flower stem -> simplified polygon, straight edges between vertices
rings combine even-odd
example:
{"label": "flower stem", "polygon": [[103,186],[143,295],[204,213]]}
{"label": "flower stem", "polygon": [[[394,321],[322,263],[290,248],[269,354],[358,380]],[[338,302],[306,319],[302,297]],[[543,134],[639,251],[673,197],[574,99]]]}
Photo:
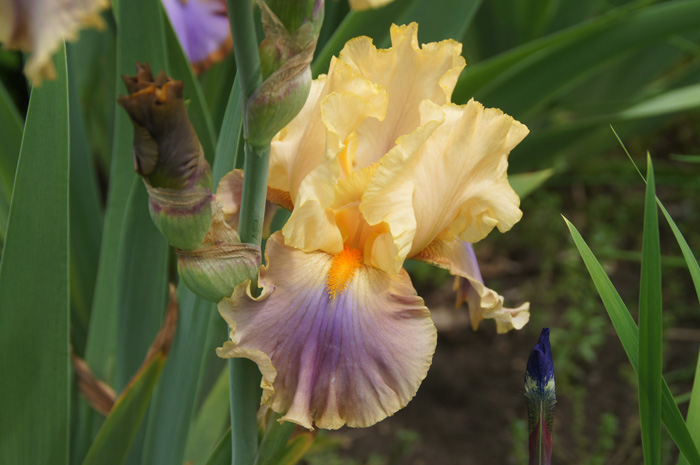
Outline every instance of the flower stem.
{"label": "flower stem", "polygon": [[[230,359],[229,365],[232,454],[232,464],[237,465],[253,465],[258,448],[256,415],[260,398],[260,375],[256,365],[251,361],[244,359]],[[261,245],[269,159],[270,146],[254,147],[245,142],[244,179],[239,228],[241,242]],[[227,0],[238,76],[242,91],[244,117],[248,99],[260,85],[262,80],[251,0]],[[244,128],[247,140],[247,128]]]}

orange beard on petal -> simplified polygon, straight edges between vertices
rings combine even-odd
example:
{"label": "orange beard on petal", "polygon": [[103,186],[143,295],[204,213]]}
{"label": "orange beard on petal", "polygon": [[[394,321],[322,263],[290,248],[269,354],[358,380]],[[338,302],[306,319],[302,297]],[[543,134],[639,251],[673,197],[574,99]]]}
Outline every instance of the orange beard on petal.
{"label": "orange beard on petal", "polygon": [[360,250],[345,246],[344,250],[333,256],[332,262],[328,274],[326,288],[328,289],[329,297],[334,299],[344,291],[357,270],[362,266],[362,253]]}

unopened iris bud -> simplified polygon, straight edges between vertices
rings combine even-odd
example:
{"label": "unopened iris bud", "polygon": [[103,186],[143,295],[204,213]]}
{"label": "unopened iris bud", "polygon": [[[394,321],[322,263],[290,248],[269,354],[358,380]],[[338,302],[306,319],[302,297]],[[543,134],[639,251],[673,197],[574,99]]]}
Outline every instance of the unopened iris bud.
{"label": "unopened iris bud", "polygon": [[150,197],[149,207],[152,219],[163,234],[174,247],[184,250],[196,250],[203,241],[211,223],[212,176],[210,167],[204,156],[202,147],[188,117],[183,95],[183,82],[169,79],[162,70],[155,78],[148,64],[144,66],[139,64],[137,76],[123,78],[129,94],[120,96],[117,101],[128,113],[134,128],[133,159],[136,172],[142,176]]}
{"label": "unopened iris bud", "polygon": [[247,141],[254,146],[262,146],[268,144],[276,134],[292,120],[301,109],[306,101],[311,86],[312,76],[310,67],[323,19],[324,0],[258,0],[262,16],[265,38],[259,48],[263,82],[247,102],[246,115]]}
{"label": "unopened iris bud", "polygon": [[259,247],[251,244],[241,243],[238,234],[225,220],[224,214],[219,204],[213,203],[214,212],[211,227],[204,241],[199,249],[190,251],[178,250],[178,272],[184,283],[197,295],[212,302],[218,302],[226,297],[230,297],[237,285],[247,280],[256,277],[261,261],[261,251]]}
{"label": "unopened iris bud", "polygon": [[556,402],[554,371],[549,338],[549,328],[544,328],[537,343],[533,349],[528,359],[525,380],[525,395],[528,409],[529,443],[530,454],[529,465],[550,465],[552,453],[552,436],[553,412]]}

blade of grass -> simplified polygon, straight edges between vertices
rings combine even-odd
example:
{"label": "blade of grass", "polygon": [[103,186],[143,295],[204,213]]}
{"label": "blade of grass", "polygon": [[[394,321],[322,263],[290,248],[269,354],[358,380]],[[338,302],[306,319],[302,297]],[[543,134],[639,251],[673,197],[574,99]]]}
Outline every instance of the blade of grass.
{"label": "blade of grass", "polygon": [[[681,249],[689,271],[692,278],[698,299],[700,302],[700,267],[691,250],[688,244],[677,225],[660,200],[656,197],[656,202],[663,213]],[[698,358],[694,381],[686,423],[688,430],[694,432],[693,435],[696,447],[700,447],[700,354]],[[612,130],[615,136],[633,165],[642,179],[647,182],[639,169],[636,165],[625,145],[620,138],[615,130]],[[690,463],[682,451],[679,460],[678,465],[689,465]]]}
{"label": "blade of grass", "polygon": [[154,396],[149,413],[141,463],[152,465],[167,465],[184,462],[183,458],[188,434],[191,427],[201,383],[205,371],[207,358],[214,355],[215,344],[210,342],[207,336],[218,327],[220,319],[215,304],[198,298],[184,285],[179,285],[178,293],[181,315],[171,354],[162,375],[162,380]]}
{"label": "blade of grass", "polygon": [[154,337],[161,325],[167,301],[167,277],[168,245],[153,222],[148,210],[149,198],[141,179],[134,179],[128,202],[122,239],[120,246],[121,254],[118,267],[120,280],[117,301],[118,306],[117,327],[117,345],[115,361],[115,390],[119,392],[124,389],[128,381],[138,369],[148,350]]}
{"label": "blade of grass", "polygon": [[[693,282],[698,300],[700,303],[700,266],[682,233],[673,219],[661,201],[656,196],[656,201],[664,216],[671,228],[681,250]],[[648,182],[637,166],[629,152],[614,128],[611,127],[613,133],[626,154],[628,158],[644,182]]]}
{"label": "blade of grass", "polygon": [[286,451],[286,446],[296,424],[289,422],[285,422],[280,424],[277,420],[283,416],[270,411],[270,417],[267,423],[266,429],[260,445],[260,448],[255,460],[255,465],[279,465]]}
{"label": "blade of grass", "polygon": [[171,295],[166,316],[160,329],[153,341],[141,366],[114,404],[87,455],[82,465],[122,465],[126,460],[131,446],[147,408],[152,393],[159,379],[168,355],[177,324],[178,316],[178,305],[173,287],[171,287]]}
{"label": "blade of grass", "polygon": [[22,137],[23,123],[14,103],[1,82],[0,83],[0,138],[3,142],[0,146],[0,245],[4,242],[11,198],[17,162],[19,156]]}
{"label": "blade of grass", "polygon": [[550,54],[567,45],[584,40],[609,27],[610,23],[625,14],[629,9],[624,7],[612,11],[604,15],[576,25],[557,33],[528,42],[513,49],[479,63],[469,64],[461,74],[453,94],[453,101],[460,103],[465,102],[494,80],[504,75],[510,70],[515,70],[529,59],[535,56],[540,57],[545,54]]}
{"label": "blade of grass", "polygon": [[478,99],[503,110],[519,119],[525,119],[538,111],[562,93],[623,54],[671,35],[698,28],[700,24],[700,3],[693,1],[675,1],[640,9],[616,18],[594,34],[573,41],[562,47],[557,44],[552,48],[531,56],[517,67],[499,76],[493,75],[489,84],[476,93]]}
{"label": "blade of grass", "polygon": [[185,450],[185,463],[190,462],[196,464],[204,463],[215,448],[228,426],[230,421],[228,412],[229,404],[229,383],[228,370],[224,369],[204,401],[192,425]]}
{"label": "blade of grass", "polygon": [[231,428],[228,428],[209,458],[206,463],[206,465],[230,465],[232,462],[232,441]]}
{"label": "blade of grass", "polygon": [[99,256],[103,214],[100,204],[100,196],[97,184],[96,173],[86,135],[82,107],[79,102],[78,83],[76,76],[80,71],[74,52],[74,44],[67,44],[67,51],[69,78],[70,143],[71,149],[70,197],[71,285],[71,332],[74,351],[82,357],[84,353]]}
{"label": "blade of grass", "polygon": [[[118,299],[125,279],[134,282],[146,277],[146,283],[155,276],[146,274],[152,271],[145,268],[137,275],[124,277],[120,273],[125,269],[119,265],[122,254],[126,253],[120,249],[126,225],[125,220],[127,206],[135,179],[131,154],[133,131],[129,118],[121,108],[115,107],[114,122],[114,132],[107,204],[92,309],[85,354],[86,361],[96,376],[115,387],[115,365],[119,306]],[[160,4],[157,0],[121,0],[112,2],[117,25],[117,75],[134,74],[137,61],[149,62],[154,70],[167,69]],[[80,429],[76,443],[73,463],[80,463],[104,419],[90,410],[86,403],[81,403]],[[119,77],[115,97],[125,91]]]}
{"label": "blade of grass", "polygon": [[6,240],[0,263],[0,336],[4,348],[0,355],[0,372],[3,378],[0,400],[0,464],[68,464],[70,395],[69,300],[69,126],[66,49],[62,45],[53,57],[58,79],[44,83],[32,91],[13,190]]}
{"label": "blade of grass", "polygon": [[[699,352],[696,365],[695,373],[686,420],[686,424],[689,430],[695,432],[693,434],[696,446],[700,446],[700,354]],[[690,463],[682,453],[679,458],[678,465],[690,465]]]}
{"label": "blade of grass", "polygon": [[597,131],[614,123],[624,123],[667,115],[700,107],[700,85],[696,84],[663,92],[640,102],[618,112],[602,114],[580,119],[571,123],[554,125],[550,128],[539,131],[526,138],[518,148],[516,156],[512,157],[510,163],[510,169],[516,172],[533,169],[538,166],[547,165],[560,156],[563,150],[576,145],[584,138],[588,138],[592,132]]}
{"label": "blade of grass", "polygon": [[[577,248],[593,281],[619,338],[634,370],[638,373],[639,365],[639,331],[627,308],[600,264],[574,225],[564,218]],[[691,459],[691,463],[700,463],[700,455],[667,384],[662,378],[661,395],[661,418],[668,432],[682,453]]]}
{"label": "blade of grass", "polygon": [[647,156],[647,178],[641,271],[639,315],[639,363],[638,378],[640,419],[645,463],[652,465],[660,465],[661,455],[660,419],[662,362],[662,325],[661,266],[658,222],[653,165],[650,157]]}
{"label": "blade of grass", "polygon": [[554,173],[553,168],[529,173],[522,173],[511,175],[508,178],[509,182],[514,190],[521,199],[533,192],[543,185]]}

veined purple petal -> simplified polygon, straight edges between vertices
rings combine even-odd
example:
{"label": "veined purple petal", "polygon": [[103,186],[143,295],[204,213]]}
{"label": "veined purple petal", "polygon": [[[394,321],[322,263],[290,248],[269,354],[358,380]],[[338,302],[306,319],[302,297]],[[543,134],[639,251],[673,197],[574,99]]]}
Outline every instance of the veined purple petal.
{"label": "veined purple petal", "polygon": [[259,281],[263,291],[259,298],[251,298],[247,283],[238,286],[232,297],[221,302],[218,309],[231,327],[231,340],[217,351],[221,357],[247,357],[257,363],[263,375],[263,402],[277,412],[284,413],[283,421],[290,421],[308,427],[335,429],[344,425],[360,427],[372,425],[406,405],[415,394],[430,365],[436,342],[436,331],[422,299],[417,295],[405,271],[392,275],[360,263],[356,269],[343,270],[350,278],[345,286],[331,296],[327,283],[334,257],[323,252],[306,253],[285,245],[281,234],[275,233],[267,242],[268,266],[261,271]]}
{"label": "veined purple petal", "polygon": [[184,51],[196,71],[199,72],[203,70],[214,62],[222,59],[231,48],[231,38],[226,4],[226,0],[161,0]]}

